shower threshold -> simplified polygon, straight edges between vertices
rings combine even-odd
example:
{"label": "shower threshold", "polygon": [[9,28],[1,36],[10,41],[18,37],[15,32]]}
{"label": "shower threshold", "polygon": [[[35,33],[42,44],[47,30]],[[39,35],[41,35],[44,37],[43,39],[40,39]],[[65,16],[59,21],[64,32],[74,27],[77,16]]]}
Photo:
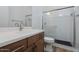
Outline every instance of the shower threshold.
{"label": "shower threshold", "polygon": [[72,47],[72,46],[71,42],[60,40],[55,39],[55,43],[56,43],[68,46]]}

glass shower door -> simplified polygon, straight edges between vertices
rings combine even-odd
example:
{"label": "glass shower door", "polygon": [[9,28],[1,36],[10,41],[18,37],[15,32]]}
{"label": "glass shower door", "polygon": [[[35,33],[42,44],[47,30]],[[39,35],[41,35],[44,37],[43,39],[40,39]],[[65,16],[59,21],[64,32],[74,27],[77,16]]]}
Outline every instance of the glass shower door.
{"label": "glass shower door", "polygon": [[59,40],[71,42],[69,43],[73,44],[73,23],[74,17],[73,16],[74,8],[66,8],[68,9],[64,9],[50,12],[44,13],[43,14],[43,28],[45,32],[45,36],[52,37]]}

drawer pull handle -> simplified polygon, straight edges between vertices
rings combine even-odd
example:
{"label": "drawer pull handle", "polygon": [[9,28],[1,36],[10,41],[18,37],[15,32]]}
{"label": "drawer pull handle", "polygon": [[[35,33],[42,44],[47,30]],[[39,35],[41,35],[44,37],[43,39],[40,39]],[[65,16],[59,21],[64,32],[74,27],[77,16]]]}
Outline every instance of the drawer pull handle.
{"label": "drawer pull handle", "polygon": [[0,49],[0,52],[9,52],[11,50],[9,49]]}
{"label": "drawer pull handle", "polygon": [[13,52],[15,52],[25,47],[24,46],[24,45],[12,51]]}

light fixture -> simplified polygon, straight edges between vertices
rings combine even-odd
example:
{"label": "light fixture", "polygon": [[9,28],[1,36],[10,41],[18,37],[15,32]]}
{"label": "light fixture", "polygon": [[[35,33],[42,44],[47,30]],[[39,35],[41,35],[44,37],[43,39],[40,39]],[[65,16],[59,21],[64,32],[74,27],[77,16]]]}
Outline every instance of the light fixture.
{"label": "light fixture", "polygon": [[52,13],[48,12],[45,14],[49,15]]}

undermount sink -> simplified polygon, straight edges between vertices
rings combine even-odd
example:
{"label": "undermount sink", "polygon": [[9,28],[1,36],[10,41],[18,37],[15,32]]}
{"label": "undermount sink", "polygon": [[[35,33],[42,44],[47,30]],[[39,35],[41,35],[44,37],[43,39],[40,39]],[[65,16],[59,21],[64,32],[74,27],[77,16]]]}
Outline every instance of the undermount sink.
{"label": "undermount sink", "polygon": [[19,32],[18,28],[13,29],[15,28],[12,29],[11,27],[9,30],[6,30],[0,31],[0,35],[1,33],[0,37],[5,37],[3,36],[8,37],[18,37],[22,35],[22,36],[26,35],[30,35],[28,34],[32,35],[34,33],[38,32],[40,30],[34,30],[31,28],[25,28],[20,31]]}
{"label": "undermount sink", "polygon": [[4,28],[1,30],[0,31],[1,34],[4,35],[2,34],[9,35],[7,34],[11,35],[9,34],[13,35],[12,34],[22,33],[26,32],[25,33],[31,32],[29,31],[32,31],[26,28],[24,28],[24,29],[20,31],[19,29],[15,27],[16,28],[12,27],[14,28],[8,28],[4,29]]}

